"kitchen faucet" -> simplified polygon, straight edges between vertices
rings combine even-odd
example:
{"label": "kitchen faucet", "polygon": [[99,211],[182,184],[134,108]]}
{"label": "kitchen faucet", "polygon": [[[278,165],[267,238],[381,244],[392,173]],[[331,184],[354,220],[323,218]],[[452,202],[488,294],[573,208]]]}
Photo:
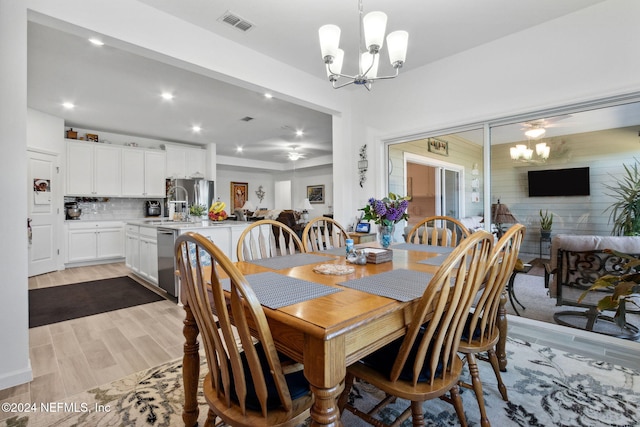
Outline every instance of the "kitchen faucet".
{"label": "kitchen faucet", "polygon": [[175,190],[179,189],[183,190],[185,195],[185,218],[188,217],[189,211],[189,205],[188,194],[187,190],[183,187],[175,184],[174,189],[174,193],[173,191],[175,201],[177,201],[177,191]]}

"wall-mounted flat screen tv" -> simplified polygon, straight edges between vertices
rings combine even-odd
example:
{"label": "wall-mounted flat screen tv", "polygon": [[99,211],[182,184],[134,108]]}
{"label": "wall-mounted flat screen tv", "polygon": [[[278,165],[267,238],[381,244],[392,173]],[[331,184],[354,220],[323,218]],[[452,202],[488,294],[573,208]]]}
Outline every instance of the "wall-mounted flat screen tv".
{"label": "wall-mounted flat screen tv", "polygon": [[529,197],[558,196],[581,196],[590,195],[590,186],[589,167],[583,167],[579,168],[562,169],[544,170],[536,170],[528,171],[528,183]]}

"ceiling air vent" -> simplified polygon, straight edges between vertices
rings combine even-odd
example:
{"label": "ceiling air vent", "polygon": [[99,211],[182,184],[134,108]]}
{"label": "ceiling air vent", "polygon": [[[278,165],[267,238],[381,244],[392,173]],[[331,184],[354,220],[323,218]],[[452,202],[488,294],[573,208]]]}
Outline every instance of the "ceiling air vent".
{"label": "ceiling air vent", "polygon": [[247,32],[255,26],[249,22],[235,14],[229,11],[227,11],[217,20],[226,23],[243,32]]}
{"label": "ceiling air vent", "polygon": [[242,118],[241,121],[249,122],[250,121],[254,119],[255,118],[248,116],[246,116]]}

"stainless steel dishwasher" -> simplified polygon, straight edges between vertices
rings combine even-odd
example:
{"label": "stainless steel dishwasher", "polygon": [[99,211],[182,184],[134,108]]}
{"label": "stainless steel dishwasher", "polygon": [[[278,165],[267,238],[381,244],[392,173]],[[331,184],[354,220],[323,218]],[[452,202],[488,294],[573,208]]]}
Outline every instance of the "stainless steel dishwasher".
{"label": "stainless steel dishwasher", "polygon": [[157,230],[157,243],[158,265],[158,279],[159,287],[164,290],[170,295],[177,298],[178,296],[178,281],[175,275],[175,259],[174,248],[175,240],[178,234],[177,230],[159,227]]}

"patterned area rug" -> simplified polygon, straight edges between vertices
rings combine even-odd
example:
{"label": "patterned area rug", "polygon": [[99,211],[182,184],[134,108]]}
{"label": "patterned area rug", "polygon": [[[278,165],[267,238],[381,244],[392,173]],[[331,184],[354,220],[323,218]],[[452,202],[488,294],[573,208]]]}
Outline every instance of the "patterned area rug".
{"label": "patterned area rug", "polygon": [[[489,418],[494,426],[635,426],[640,418],[640,372],[518,340],[508,339],[508,372],[502,374],[511,401],[503,402],[497,390],[495,377],[488,363],[480,362],[480,375],[483,380],[485,399]],[[68,406],[55,413],[34,412],[17,414],[1,423],[2,427],[45,426],[171,426],[182,425],[181,413],[183,397],[180,359],[152,369],[143,371],[75,396],[65,401]],[[454,426],[459,424],[452,406],[438,399],[425,403],[425,417],[429,426]],[[351,398],[361,410],[371,407],[380,392],[367,384],[357,383],[352,390]],[[479,426],[479,416],[474,394],[470,389],[462,393],[466,416],[470,426]],[[381,412],[381,418],[387,420],[403,411],[408,402],[399,400]],[[351,414],[343,414],[344,426],[357,427],[366,425]],[[200,409],[199,425],[204,425],[207,409],[203,397],[199,395]],[[410,426],[412,421],[408,420],[401,426]]]}

